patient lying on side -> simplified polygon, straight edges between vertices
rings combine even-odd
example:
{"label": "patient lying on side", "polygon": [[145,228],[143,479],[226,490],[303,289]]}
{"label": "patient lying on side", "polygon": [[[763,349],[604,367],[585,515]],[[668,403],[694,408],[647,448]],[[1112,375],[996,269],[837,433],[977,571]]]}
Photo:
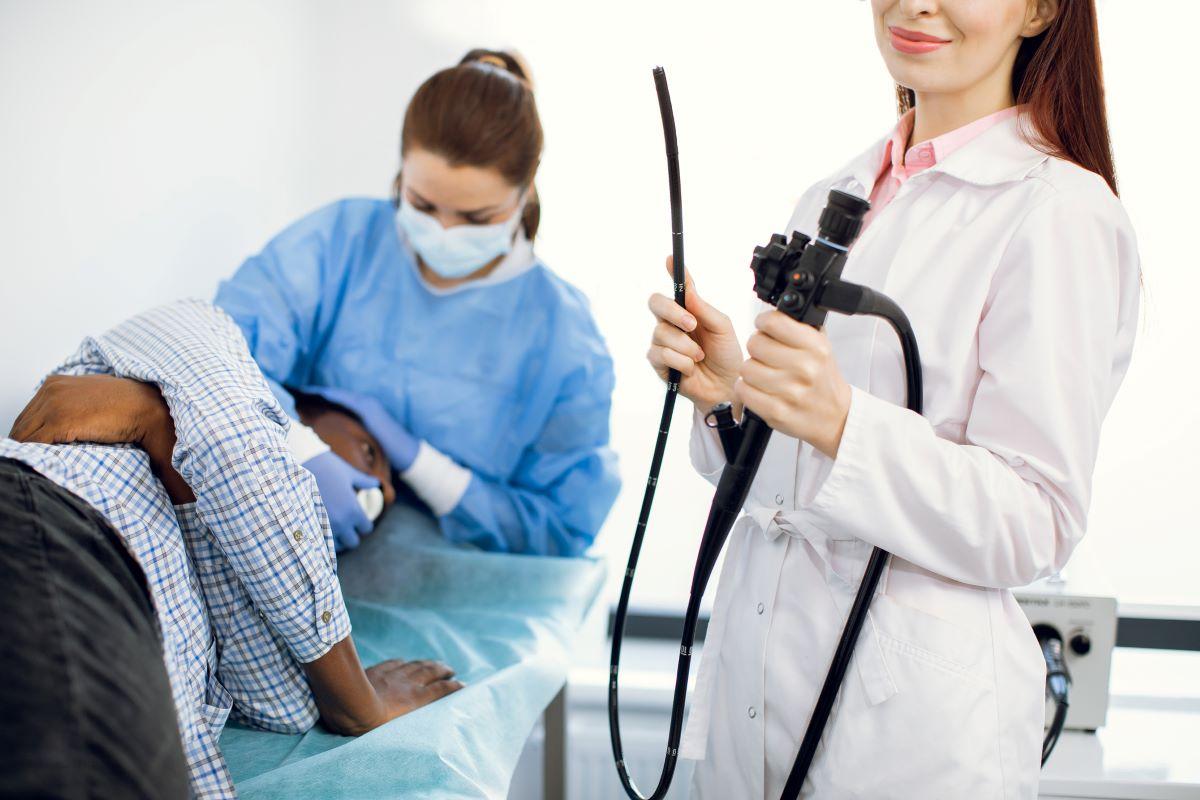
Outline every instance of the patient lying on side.
{"label": "patient lying on side", "polygon": [[[3,660],[0,690],[8,710],[0,724],[0,743],[33,739],[29,747],[0,748],[0,772],[26,792],[51,791],[44,782],[66,779],[54,760],[63,756],[27,733],[34,718],[44,731],[48,719],[84,738],[96,727],[50,713],[56,703],[37,699],[38,692],[71,692],[101,698],[103,708],[121,707],[131,716],[118,741],[82,742],[82,753],[126,746],[129,753],[73,766],[79,773],[113,773],[106,796],[143,796],[133,787],[144,784],[153,796],[170,796],[171,780],[137,773],[179,762],[148,732],[140,744],[136,733],[154,708],[155,671],[140,662],[127,692],[119,681],[87,679],[93,673],[107,674],[105,642],[126,641],[131,654],[157,626],[159,655],[174,708],[189,795],[224,798],[236,794],[217,743],[228,716],[256,727],[291,733],[306,731],[319,717],[333,732],[357,735],[462,688],[448,667],[437,662],[388,660],[364,671],[355,650],[339,582],[327,516],[312,476],[292,459],[285,440],[289,421],[251,358],[238,327],[211,304],[188,300],[139,315],[101,336],[87,339],[41,388],[14,426],[11,439],[0,439],[0,575],[29,576],[26,594],[9,594],[9,607],[38,608],[41,597],[63,596],[36,613],[63,616],[21,634],[46,638],[23,649],[27,656]],[[318,397],[297,393],[299,415],[343,460],[380,480],[385,506],[396,499],[389,469],[378,442],[352,414]],[[86,429],[62,433],[39,410],[39,400],[66,384],[100,416],[119,392],[139,392],[138,428],[115,441],[96,442]],[[89,594],[88,584],[61,591],[66,580],[109,587]],[[149,628],[136,620],[138,606],[152,611]],[[49,671],[63,673],[62,681],[32,679]],[[148,696],[132,710],[129,695],[141,691]],[[86,613],[97,617],[90,625],[69,624]],[[65,666],[45,654],[66,653]],[[96,613],[107,603],[113,614]]]}

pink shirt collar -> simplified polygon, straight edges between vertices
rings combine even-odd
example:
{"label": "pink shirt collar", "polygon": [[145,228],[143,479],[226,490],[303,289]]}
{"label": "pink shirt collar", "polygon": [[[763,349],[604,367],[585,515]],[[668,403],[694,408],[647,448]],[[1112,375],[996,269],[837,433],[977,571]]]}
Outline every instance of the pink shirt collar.
{"label": "pink shirt collar", "polygon": [[1019,106],[1012,106],[991,114],[937,137],[904,149],[912,134],[915,110],[911,109],[901,117],[884,149],[883,158],[880,167],[880,178],[884,175],[890,164],[890,175],[902,183],[910,177],[946,159],[954,152],[988,129],[1003,121],[1016,116],[1019,111]]}
{"label": "pink shirt collar", "polygon": [[915,112],[912,108],[901,117],[884,147],[882,157],[869,198],[871,208],[864,220],[864,229],[869,226],[878,215],[896,196],[902,184],[913,176],[945,160],[952,154],[988,130],[1016,116],[1021,108],[1014,106],[993,113],[940,136],[905,149],[912,132]]}

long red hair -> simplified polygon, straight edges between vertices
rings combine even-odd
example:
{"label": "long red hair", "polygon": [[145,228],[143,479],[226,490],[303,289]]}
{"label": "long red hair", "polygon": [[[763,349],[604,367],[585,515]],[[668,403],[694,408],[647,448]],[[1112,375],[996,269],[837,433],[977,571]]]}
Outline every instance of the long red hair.
{"label": "long red hair", "polygon": [[[1017,103],[1026,105],[1034,128],[1035,146],[1050,155],[1066,159],[1101,176],[1116,195],[1118,190],[1106,113],[1097,22],[1094,0],[1061,0],[1057,16],[1045,31],[1022,41],[1013,68],[1012,93]],[[898,102],[901,114],[916,105],[915,92],[897,85]]]}

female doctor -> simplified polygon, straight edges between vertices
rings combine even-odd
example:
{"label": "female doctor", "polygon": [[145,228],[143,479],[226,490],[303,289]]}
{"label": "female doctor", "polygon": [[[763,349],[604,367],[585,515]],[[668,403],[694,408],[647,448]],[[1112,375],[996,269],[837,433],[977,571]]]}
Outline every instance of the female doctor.
{"label": "female doctor", "polygon": [[[526,69],[509,53],[475,49],[454,67],[437,72],[418,89],[405,112],[394,200],[347,199],[318,210],[278,235],[221,287],[215,301],[241,326],[253,355],[289,414],[294,408],[282,385],[314,392],[357,413],[380,442],[398,476],[431,508],[447,538],[494,550],[576,556],[592,542],[617,493],[615,459],[607,446],[613,371],[605,346],[583,295],[548,269],[532,252],[541,212],[533,181],[541,158],[543,134]],[[315,474],[339,547],[353,547],[372,524],[356,501],[356,492],[375,482],[329,451],[304,425],[292,424],[292,453]]]}
{"label": "female doctor", "polygon": [[873,205],[843,277],[877,288],[896,300],[913,322],[924,363],[924,417],[905,410],[901,353],[886,324],[831,314],[824,330],[812,329],[772,310],[759,315],[745,362],[729,320],[688,286],[686,312],[661,295],[649,301],[657,322],[648,358],[661,375],[672,367],[684,373],[680,390],[696,407],[691,459],[715,483],[725,462],[718,442],[702,418],[715,403],[730,400],[760,415],[776,430],[726,554],[681,755],[698,760],[692,789],[701,798],[777,798],[782,791],[871,548],[877,545],[893,553],[807,781],[804,795],[823,798],[1034,798],[1044,720],[1044,663],[1026,618],[1008,590],[1063,567],[1084,532],[1099,429],[1129,362],[1138,308],[1139,266],[1133,231],[1117,197],[1104,110],[1093,0],[872,0],[874,36],[898,89],[902,114],[894,131],[802,196],[788,227],[811,233],[831,187],[867,196]]}

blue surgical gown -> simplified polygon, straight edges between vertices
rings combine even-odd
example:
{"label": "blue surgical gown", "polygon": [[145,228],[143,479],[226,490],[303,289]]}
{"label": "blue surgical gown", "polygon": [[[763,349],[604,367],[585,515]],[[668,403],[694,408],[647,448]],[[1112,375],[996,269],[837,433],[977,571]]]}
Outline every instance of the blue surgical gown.
{"label": "blue surgical gown", "polygon": [[540,263],[508,280],[448,293],[434,293],[420,277],[410,249],[401,241],[390,201],[350,198],[317,210],[280,233],[219,287],[216,303],[239,323],[255,359],[294,418],[295,410],[283,386],[329,385],[375,396],[415,435],[472,471],[470,483],[458,505],[439,520],[444,535],[453,542],[469,542],[489,550],[575,556],[591,545],[620,488],[614,455],[608,447],[610,402],[614,381],[612,362],[583,295]]}

